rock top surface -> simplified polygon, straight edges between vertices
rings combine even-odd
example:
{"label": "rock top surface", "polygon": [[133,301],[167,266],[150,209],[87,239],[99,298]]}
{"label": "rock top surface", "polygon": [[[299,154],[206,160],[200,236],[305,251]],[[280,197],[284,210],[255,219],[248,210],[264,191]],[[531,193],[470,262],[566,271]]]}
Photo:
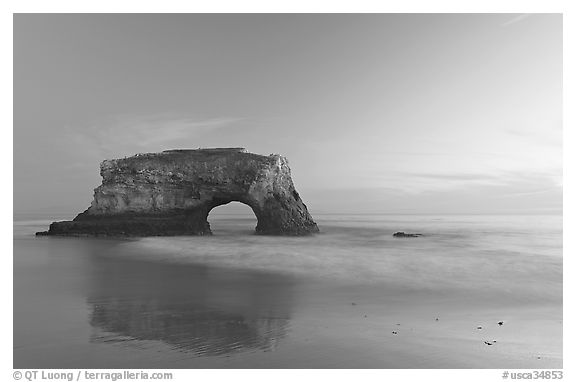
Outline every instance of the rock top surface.
{"label": "rock top surface", "polygon": [[318,228],[296,190],[291,177],[291,172],[286,158],[275,154],[267,156],[249,153],[244,148],[212,148],[191,150],[183,149],[169,150],[158,153],[139,154],[121,159],[104,160],[99,167],[103,183],[94,190],[94,198],[90,207],[71,221],[53,222],[48,231],[38,235],[82,235],[141,236],[194,235],[212,234],[207,218],[211,209],[235,201],[249,205],[258,219],[256,233],[275,235],[303,235],[318,232]]}

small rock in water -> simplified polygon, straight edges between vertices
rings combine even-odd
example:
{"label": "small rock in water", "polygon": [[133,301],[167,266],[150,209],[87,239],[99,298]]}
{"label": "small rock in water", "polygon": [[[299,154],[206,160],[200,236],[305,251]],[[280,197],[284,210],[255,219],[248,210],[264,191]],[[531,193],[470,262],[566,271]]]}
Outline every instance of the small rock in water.
{"label": "small rock in water", "polygon": [[482,329],[482,326],[478,326],[477,329],[480,330]]}
{"label": "small rock in water", "polygon": [[402,231],[398,231],[393,234],[393,237],[419,237],[424,235],[417,233],[406,233]]}
{"label": "small rock in water", "polygon": [[505,323],[502,321],[501,321],[497,323],[499,324],[497,325],[501,326]]}

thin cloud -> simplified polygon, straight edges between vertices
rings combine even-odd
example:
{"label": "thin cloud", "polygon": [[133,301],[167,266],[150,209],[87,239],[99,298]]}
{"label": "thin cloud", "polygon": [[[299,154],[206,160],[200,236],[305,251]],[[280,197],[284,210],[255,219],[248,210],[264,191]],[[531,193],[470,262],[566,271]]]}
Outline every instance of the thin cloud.
{"label": "thin cloud", "polygon": [[546,131],[525,130],[508,128],[503,130],[503,132],[514,137],[519,138],[531,142],[536,143],[541,146],[550,146],[561,149],[562,147],[562,128],[560,123],[560,128],[553,125]]}
{"label": "thin cloud", "polygon": [[440,181],[473,182],[498,183],[503,184],[513,182],[522,182],[541,181],[544,179],[553,180],[561,173],[561,169],[554,169],[556,170],[544,171],[534,171],[529,173],[522,171],[502,171],[491,173],[457,173],[453,172],[439,173],[405,173],[405,177],[413,177]]}
{"label": "thin cloud", "polygon": [[501,27],[507,27],[511,25],[515,24],[524,20],[531,16],[531,14],[521,14],[517,16],[516,16],[501,24]]}
{"label": "thin cloud", "polygon": [[543,189],[557,189],[561,187],[562,181],[561,169],[546,171],[535,171],[528,173],[524,171],[497,171],[481,173],[477,172],[463,173],[465,172],[428,172],[424,173],[408,172],[399,171],[387,173],[378,178],[380,184],[394,185],[394,187],[406,193],[415,194],[419,194],[429,192],[444,192],[452,190],[459,190],[474,189],[480,187],[493,187],[510,190],[515,185],[522,185],[527,188],[520,190],[514,190],[514,192],[528,192],[539,191]]}
{"label": "thin cloud", "polygon": [[221,129],[236,127],[242,122],[242,118],[225,117],[202,119],[184,115],[161,113],[162,114],[138,115],[119,115],[98,121],[88,126],[73,128],[68,128],[72,141],[80,148],[85,155],[91,153],[101,158],[108,157],[123,156],[146,152],[156,152],[172,148],[195,148],[199,146],[199,137],[206,133]]}
{"label": "thin cloud", "polygon": [[552,193],[562,193],[562,191],[561,187],[555,187],[551,188],[548,188],[540,190],[536,190],[527,192],[518,192],[507,194],[500,195],[499,197],[504,198],[508,198],[512,197],[512,198],[528,196],[529,196]]}
{"label": "thin cloud", "polygon": [[475,174],[453,173],[412,173],[406,175],[422,178],[441,180],[470,181],[483,181],[490,180],[499,179],[499,177],[493,175],[483,174]]}

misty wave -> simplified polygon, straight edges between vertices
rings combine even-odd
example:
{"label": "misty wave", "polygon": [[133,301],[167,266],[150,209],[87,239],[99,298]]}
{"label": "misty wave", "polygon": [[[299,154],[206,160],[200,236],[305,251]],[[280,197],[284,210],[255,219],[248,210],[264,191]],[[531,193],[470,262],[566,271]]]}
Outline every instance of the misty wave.
{"label": "misty wave", "polygon": [[[212,237],[184,237],[146,238],[120,244],[122,256],[151,261],[202,264],[239,269],[270,271],[300,277],[322,278],[352,283],[384,283],[391,287],[416,290],[439,290],[454,289],[526,295],[532,298],[562,298],[561,219],[553,217],[528,218],[468,217],[445,219],[430,217],[403,217],[399,223],[395,218],[365,217],[358,219],[335,216],[321,222],[322,234],[309,237],[272,237],[251,235],[246,230],[223,232]],[[424,233],[423,237],[412,239],[396,239],[390,234],[399,226],[408,231]],[[548,220],[548,225],[540,219]]]}

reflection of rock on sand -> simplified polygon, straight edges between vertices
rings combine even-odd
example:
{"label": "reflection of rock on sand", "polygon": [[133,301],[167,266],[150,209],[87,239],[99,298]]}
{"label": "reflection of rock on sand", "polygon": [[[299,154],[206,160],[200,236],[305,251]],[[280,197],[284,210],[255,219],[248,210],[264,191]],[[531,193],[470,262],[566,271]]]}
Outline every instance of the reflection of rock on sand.
{"label": "reflection of rock on sand", "polygon": [[207,310],[201,307],[189,306],[180,306],[176,307],[164,306],[157,301],[143,301],[129,302],[117,300],[102,304],[92,303],[91,325],[101,330],[91,338],[96,342],[122,342],[128,340],[160,340],[181,351],[192,351],[200,355],[217,355],[250,349],[272,350],[276,348],[279,339],[285,336],[289,318],[248,318],[238,314]]}
{"label": "reflection of rock on sand", "polygon": [[[90,341],[104,343],[122,343],[138,345],[140,341],[161,341],[174,349],[199,355],[220,355],[249,350],[271,351],[275,349],[282,338],[286,336],[290,321],[291,285],[283,276],[248,272],[241,273],[187,265],[159,264],[98,258],[104,266],[95,281],[88,302],[90,313],[90,325],[95,328]],[[124,267],[127,273],[121,272]]]}

